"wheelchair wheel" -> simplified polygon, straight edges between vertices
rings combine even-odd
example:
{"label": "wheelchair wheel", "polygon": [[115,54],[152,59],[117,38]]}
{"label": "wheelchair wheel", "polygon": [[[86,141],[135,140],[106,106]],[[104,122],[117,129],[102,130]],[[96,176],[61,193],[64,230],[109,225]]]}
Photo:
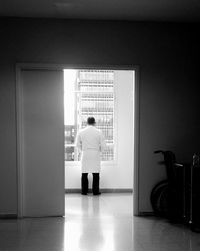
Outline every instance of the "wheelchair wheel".
{"label": "wheelchair wheel", "polygon": [[151,194],[150,198],[152,207],[154,212],[156,216],[164,217],[168,217],[169,213],[169,185],[167,180],[162,180],[164,181],[159,182],[153,189],[151,193]]}

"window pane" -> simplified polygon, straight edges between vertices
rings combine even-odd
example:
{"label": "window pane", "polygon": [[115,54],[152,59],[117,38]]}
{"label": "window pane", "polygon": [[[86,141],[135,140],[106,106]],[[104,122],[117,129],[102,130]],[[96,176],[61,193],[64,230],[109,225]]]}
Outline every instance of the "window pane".
{"label": "window pane", "polygon": [[[68,109],[70,109],[70,113],[65,116],[69,118],[65,122],[65,136],[66,158],[67,161],[71,161],[78,160],[78,156],[74,147],[74,143],[77,131],[86,126],[87,117],[91,116],[95,117],[96,123],[96,127],[102,130],[106,140],[107,146],[105,150],[102,155],[102,161],[112,161],[114,158],[114,122],[113,124],[114,116],[114,71],[98,70],[76,70],[72,70],[73,77],[70,76],[70,70],[66,70],[68,71],[65,75],[65,93],[69,93],[64,96],[69,98],[65,103],[66,114]],[[73,102],[72,106],[69,102]]]}

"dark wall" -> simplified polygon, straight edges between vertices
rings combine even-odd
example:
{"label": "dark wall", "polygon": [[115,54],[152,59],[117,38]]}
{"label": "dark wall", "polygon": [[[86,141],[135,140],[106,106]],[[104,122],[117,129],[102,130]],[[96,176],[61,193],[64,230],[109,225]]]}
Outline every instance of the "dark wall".
{"label": "dark wall", "polygon": [[74,66],[90,66],[94,65],[103,66],[116,65],[120,66],[131,65],[139,65],[140,69],[139,83],[140,87],[140,109],[139,162],[140,166],[139,175],[139,207],[142,212],[151,211],[149,196],[151,189],[156,182],[165,177],[164,167],[157,165],[159,157],[152,154],[155,149],[169,149],[175,151],[178,161],[191,162],[193,152],[200,150],[200,120],[198,112],[200,105],[199,92],[199,66],[198,62],[200,54],[199,47],[200,42],[197,37],[200,24],[155,23],[129,22],[75,21],[65,20],[1,18],[0,23],[0,121],[0,148],[1,152],[0,157],[0,214],[12,214],[17,212],[17,194],[16,143],[15,68],[16,62],[47,63],[66,64]]}

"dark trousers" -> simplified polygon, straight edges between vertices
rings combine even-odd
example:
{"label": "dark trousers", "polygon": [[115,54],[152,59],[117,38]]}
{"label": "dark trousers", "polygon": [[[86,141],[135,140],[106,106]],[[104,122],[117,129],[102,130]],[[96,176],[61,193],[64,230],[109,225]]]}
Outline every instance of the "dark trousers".
{"label": "dark trousers", "polygon": [[[83,194],[87,194],[88,192],[88,173],[82,173],[81,181],[82,193]],[[98,194],[99,192],[99,173],[93,173],[93,179],[92,188],[93,194]]]}

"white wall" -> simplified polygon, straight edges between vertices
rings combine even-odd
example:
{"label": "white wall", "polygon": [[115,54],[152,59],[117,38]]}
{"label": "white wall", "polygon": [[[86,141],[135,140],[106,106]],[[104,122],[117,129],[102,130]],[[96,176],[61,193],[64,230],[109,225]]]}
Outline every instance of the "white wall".
{"label": "white wall", "polygon": [[[116,136],[117,140],[116,149],[116,163],[112,165],[102,164],[101,179],[101,188],[120,189],[126,189],[124,188],[133,189],[133,71],[115,71],[116,86],[115,90],[116,104],[116,111],[115,118],[117,127],[116,130]],[[81,173],[80,166],[67,164],[66,166],[65,179],[65,186],[67,189],[80,188],[80,177]],[[90,186],[91,187],[92,178],[90,174],[89,178]]]}

